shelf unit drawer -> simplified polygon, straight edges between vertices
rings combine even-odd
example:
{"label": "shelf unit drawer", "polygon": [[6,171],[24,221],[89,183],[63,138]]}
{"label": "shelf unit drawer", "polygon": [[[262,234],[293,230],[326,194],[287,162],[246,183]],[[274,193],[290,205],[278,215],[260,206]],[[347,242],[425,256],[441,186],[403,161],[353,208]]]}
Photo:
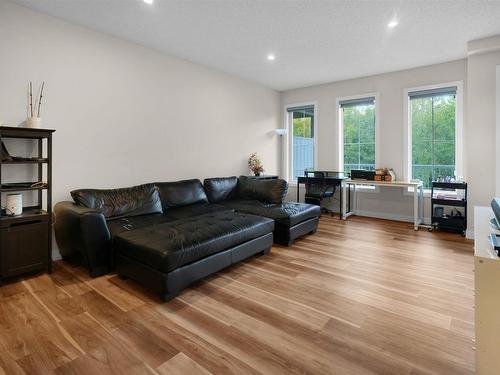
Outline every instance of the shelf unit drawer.
{"label": "shelf unit drawer", "polygon": [[2,278],[13,276],[28,272],[47,269],[49,245],[49,224],[48,215],[34,219],[15,223],[7,226],[3,226],[0,230],[0,273]]}

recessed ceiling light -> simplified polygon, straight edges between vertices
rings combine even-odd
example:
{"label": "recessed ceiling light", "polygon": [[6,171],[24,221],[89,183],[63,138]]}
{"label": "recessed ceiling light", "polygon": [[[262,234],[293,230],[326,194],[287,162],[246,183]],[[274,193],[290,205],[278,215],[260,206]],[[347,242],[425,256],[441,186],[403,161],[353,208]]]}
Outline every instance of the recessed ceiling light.
{"label": "recessed ceiling light", "polygon": [[147,4],[152,5],[153,4],[153,0],[142,0]]}
{"label": "recessed ceiling light", "polygon": [[393,28],[397,26],[398,25],[398,21],[397,20],[393,20],[389,22],[387,26],[389,27],[387,28]]}
{"label": "recessed ceiling light", "polygon": [[272,54],[269,54],[267,55],[267,59],[270,61],[274,61],[276,57],[275,56],[275,55],[271,53]]}

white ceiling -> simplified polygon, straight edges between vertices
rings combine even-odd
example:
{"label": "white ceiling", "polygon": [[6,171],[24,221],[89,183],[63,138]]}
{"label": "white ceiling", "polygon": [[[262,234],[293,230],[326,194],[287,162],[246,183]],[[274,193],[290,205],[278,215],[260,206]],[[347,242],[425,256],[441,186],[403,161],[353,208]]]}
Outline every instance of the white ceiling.
{"label": "white ceiling", "polygon": [[[155,0],[151,7],[140,0],[14,0],[16,3],[177,56],[201,64],[208,66],[281,90],[347,79],[453,60],[465,57],[467,41],[500,33],[500,0],[453,1],[443,0],[388,1],[288,0]],[[399,21],[399,25],[391,30],[386,26],[393,17]],[[267,61],[266,56],[271,52],[277,56],[274,62]]]}

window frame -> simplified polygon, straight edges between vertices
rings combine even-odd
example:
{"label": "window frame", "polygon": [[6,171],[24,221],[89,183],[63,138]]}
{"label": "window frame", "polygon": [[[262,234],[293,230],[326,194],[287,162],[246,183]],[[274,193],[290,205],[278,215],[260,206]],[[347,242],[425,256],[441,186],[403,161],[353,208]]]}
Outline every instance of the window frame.
{"label": "window frame", "polygon": [[379,92],[370,92],[372,93],[367,93],[356,95],[341,97],[336,97],[337,123],[337,145],[338,149],[337,158],[338,156],[337,165],[337,171],[344,171],[344,135],[343,112],[340,103],[347,100],[355,100],[369,98],[373,97],[375,101],[375,141],[375,168],[377,168],[379,164],[380,144],[380,129],[379,125],[380,121],[380,107]]}
{"label": "window frame", "polygon": [[[409,88],[405,88],[403,92],[404,110],[404,118],[403,141],[404,153],[403,158],[404,162],[403,167],[403,178],[408,181],[413,178],[412,173],[412,126],[410,106],[410,99],[409,95],[411,92],[438,89],[454,86],[456,86],[455,109],[455,172],[457,176],[464,177],[463,158],[463,124],[464,106],[463,81],[456,81]],[[425,196],[430,196],[431,189],[424,189]]]}
{"label": "window frame", "polygon": [[286,140],[283,149],[283,154],[282,156],[284,168],[284,178],[293,186],[297,184],[297,180],[292,180],[293,174],[293,119],[291,122],[291,114],[294,112],[288,112],[288,109],[294,107],[313,106],[314,119],[313,124],[313,141],[314,147],[313,164],[314,162],[313,168],[316,169],[318,165],[318,101],[307,101],[305,102],[284,104],[284,126],[287,130]]}

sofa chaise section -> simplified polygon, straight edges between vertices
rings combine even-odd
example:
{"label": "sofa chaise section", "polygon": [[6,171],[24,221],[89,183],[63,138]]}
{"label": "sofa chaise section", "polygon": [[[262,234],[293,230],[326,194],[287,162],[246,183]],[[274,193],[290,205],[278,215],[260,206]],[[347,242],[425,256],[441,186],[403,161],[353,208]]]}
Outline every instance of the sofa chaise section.
{"label": "sofa chaise section", "polygon": [[286,181],[280,179],[270,180],[264,180],[250,179],[244,176],[238,177],[211,178],[203,180],[208,199],[211,203],[227,207],[236,211],[267,217],[275,220],[274,242],[288,246],[292,244],[294,240],[304,235],[316,232],[321,214],[320,208],[315,205],[284,201],[288,186]]}
{"label": "sofa chaise section", "polygon": [[114,239],[113,246],[117,261],[117,271],[120,277],[129,277],[151,287],[167,300],[176,296],[186,286],[192,282],[209,275],[250,256],[260,253],[266,253],[270,250],[273,241],[272,232],[274,228],[273,220],[258,216],[228,211],[220,211],[193,217],[132,231],[119,233]]}
{"label": "sofa chaise section", "polygon": [[256,200],[235,199],[221,202],[221,204],[238,212],[243,212],[255,215],[264,216],[275,220],[274,242],[288,246],[292,244],[294,240],[304,235],[314,233],[317,229],[319,221],[319,207],[314,205],[291,202],[285,202],[277,204],[267,203]]}

